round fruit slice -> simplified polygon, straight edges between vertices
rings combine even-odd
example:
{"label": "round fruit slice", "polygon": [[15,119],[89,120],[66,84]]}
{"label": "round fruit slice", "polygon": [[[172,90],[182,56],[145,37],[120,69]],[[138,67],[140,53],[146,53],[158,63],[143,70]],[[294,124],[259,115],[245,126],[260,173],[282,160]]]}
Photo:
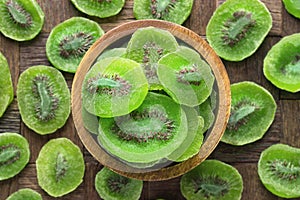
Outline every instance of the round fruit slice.
{"label": "round fruit slice", "polygon": [[283,0],[284,5],[286,9],[288,12],[289,13],[295,17],[300,18],[300,1],[298,0]]}
{"label": "round fruit slice", "polygon": [[147,163],[165,158],[181,145],[187,135],[187,121],[186,116],[180,105],[176,104],[172,99],[164,95],[153,93],[149,93],[141,106],[131,113],[124,116],[113,118],[100,118],[99,132],[98,139],[101,145],[111,154],[129,162],[143,163]]}
{"label": "round fruit slice", "polygon": [[10,178],[16,175],[22,171],[29,161],[30,154],[29,145],[26,139],[22,135],[15,133],[11,133],[7,132],[5,133],[1,133],[0,136],[0,181],[3,180]]}
{"label": "round fruit slice", "polygon": [[243,187],[243,181],[241,176],[239,172],[232,166],[217,160],[205,160],[198,166],[189,172],[183,175],[180,182],[180,186],[182,195],[188,200],[204,199],[217,200],[240,200],[242,195]]}
{"label": "round fruit slice", "polygon": [[66,122],[70,113],[70,92],[63,75],[57,69],[47,66],[40,65],[36,66],[33,66],[24,71],[20,76],[17,87],[17,93],[18,105],[23,122],[31,129],[42,135],[52,133],[63,126]]}
{"label": "round fruit slice", "polygon": [[172,22],[179,24],[183,24],[183,23],[189,16],[191,12],[193,4],[193,0],[140,0],[136,0],[134,1],[133,12],[136,19],[155,19],[164,20]]}
{"label": "round fruit slice", "polygon": [[105,167],[103,167],[97,174],[95,178],[95,186],[96,190],[101,198],[103,199],[110,200],[122,200],[124,199],[137,200],[140,198],[143,186],[143,181],[141,180],[137,180],[125,177],[118,174]]}
{"label": "round fruit slice", "polygon": [[204,102],[210,95],[212,91],[214,82],[214,77],[211,70],[209,66],[205,61],[201,59],[200,55],[192,49],[187,47],[180,46],[177,51],[168,54],[163,57],[159,60],[158,65],[157,72],[159,80],[162,85],[164,89],[177,103],[189,106],[196,106]]}
{"label": "round fruit slice", "polygon": [[83,57],[92,44],[100,37],[104,34],[104,32],[99,25],[95,22],[86,18],[80,17],[72,17],[59,24],[53,28],[47,40],[46,45],[46,53],[49,60],[53,65],[55,67],[60,70],[72,73],[75,73],[80,62]]}
{"label": "round fruit slice", "polygon": [[42,196],[37,192],[29,188],[23,188],[25,189],[20,189],[9,196],[6,200],[42,200]]}
{"label": "round fruit slice", "polygon": [[174,36],[168,31],[153,27],[147,27],[145,28],[141,28],[134,32],[128,44],[125,56],[126,57],[135,61],[142,64],[142,68],[144,69],[144,72],[150,85],[151,90],[161,89],[160,83],[157,77],[156,68],[157,70],[157,63],[160,58],[165,55],[176,50],[178,46],[178,44]]}
{"label": "round fruit slice", "polygon": [[244,81],[237,83],[231,85],[231,110],[230,117],[228,122],[227,127],[220,141],[230,144],[235,145],[242,145],[254,142],[261,139],[271,125],[274,120],[276,109],[277,108],[276,103],[271,94],[264,88],[253,82]]}
{"label": "round fruit slice", "polygon": [[53,139],[46,143],[41,149],[36,162],[37,175],[38,183],[42,189],[46,191],[49,195],[55,197],[59,197],[67,194],[73,191],[80,185],[83,180],[84,173],[85,167],[83,156],[78,146],[73,143],[73,142],[66,138],[56,138],[58,139]]}
{"label": "round fruit slice", "polygon": [[277,87],[284,90],[291,92],[296,92],[300,91],[300,32],[283,38],[278,43],[274,45],[268,53],[264,60],[264,65],[263,70],[265,77]]}
{"label": "round fruit slice", "polygon": [[96,16],[100,18],[105,18],[117,15],[122,9],[125,3],[125,0],[71,0],[71,1],[78,10],[88,15],[92,16]]}
{"label": "round fruit slice", "polygon": [[273,194],[283,198],[300,198],[300,165],[299,161],[300,153],[300,149],[284,144],[274,144],[266,149],[262,152],[258,164],[258,173],[261,180],[265,187]]}
{"label": "round fruit slice", "polygon": [[124,58],[111,57],[111,58],[102,59],[93,65],[89,72],[86,74],[82,90],[82,99],[84,107],[90,113],[102,117],[113,117],[127,114],[134,110],[141,105],[148,92],[148,85],[147,80],[140,65],[134,61]]}
{"label": "round fruit slice", "polygon": [[0,97],[0,117],[3,115],[7,108],[13,100],[14,94],[12,82],[11,75],[7,60],[6,59],[0,51],[0,75],[1,73],[0,80],[0,92],[1,90]]}
{"label": "round fruit slice", "polygon": [[272,17],[266,6],[260,0],[228,0],[220,5],[214,13],[209,22],[206,29],[207,40],[219,56],[226,60],[235,61],[240,61],[252,55],[258,48],[272,27]]}
{"label": "round fruit slice", "polygon": [[38,3],[34,0],[0,0],[0,30],[3,35],[14,40],[19,41],[23,41],[30,40],[37,36],[41,30],[44,23],[44,14]]}

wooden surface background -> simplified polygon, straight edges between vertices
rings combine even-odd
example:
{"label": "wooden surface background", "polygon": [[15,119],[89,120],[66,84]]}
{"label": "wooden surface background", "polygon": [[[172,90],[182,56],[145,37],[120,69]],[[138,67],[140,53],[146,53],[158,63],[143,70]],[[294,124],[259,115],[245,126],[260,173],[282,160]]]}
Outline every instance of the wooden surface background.
{"label": "wooden surface background", "polygon": [[[224,61],[231,83],[248,80],[253,81],[263,86],[271,92],[275,99],[278,106],[274,123],[260,141],[241,147],[236,147],[220,143],[209,158],[224,161],[236,167],[243,177],[244,187],[242,200],[275,200],[282,199],[273,195],[264,188],[259,179],[257,172],[257,163],[261,151],[272,144],[281,142],[300,148],[300,93],[291,93],[280,90],[273,86],[264,76],[262,72],[263,60],[270,48],[284,36],[300,32],[300,20],[293,17],[285,11],[281,0],[262,0],[272,13],[273,21],[273,26],[268,36],[255,54],[241,62],[232,62]],[[35,161],[42,146],[49,140],[53,138],[66,137],[70,139],[82,149],[86,165],[86,170],[83,183],[73,192],[58,199],[86,199],[93,200],[100,199],[94,188],[94,176],[102,167],[84,148],[76,132],[71,115],[65,126],[53,134],[44,136],[38,135],[26,127],[19,116],[16,97],[0,121],[0,132],[17,132],[26,137],[30,144],[31,156],[30,162],[21,173],[11,179],[0,182],[0,200],[4,199],[12,193],[21,188],[31,188],[41,193],[44,199],[53,199],[38,186],[36,176]],[[45,14],[45,23],[41,32],[33,41],[23,42],[17,42],[0,35],[0,50],[8,59],[15,90],[20,73],[29,67],[35,65],[50,65],[45,53],[45,46],[47,38],[52,28],[59,23],[73,16],[85,16],[98,22],[105,31],[109,30],[127,21],[135,20],[133,16],[133,0],[127,0],[124,9],[116,16],[105,19],[90,17],[76,10],[69,0],[37,0]],[[206,26],[216,7],[225,0],[195,0],[191,16],[183,25],[205,38],[205,32]],[[170,200],[177,200],[184,199],[181,195],[179,185],[180,177],[171,180],[158,182],[144,182],[141,199],[149,199],[164,198]],[[74,74],[63,73],[70,88]]]}

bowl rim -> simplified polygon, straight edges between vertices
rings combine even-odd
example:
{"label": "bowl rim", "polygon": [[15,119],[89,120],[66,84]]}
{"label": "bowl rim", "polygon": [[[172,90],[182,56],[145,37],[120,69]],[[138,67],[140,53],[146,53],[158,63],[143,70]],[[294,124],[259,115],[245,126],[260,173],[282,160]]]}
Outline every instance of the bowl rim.
{"label": "bowl rim", "polygon": [[[204,39],[190,29],[174,23],[161,20],[137,20],[124,23],[108,31],[95,42],[89,49],[81,61],[75,74],[72,85],[71,96],[72,117],[79,137],[84,146],[93,157],[101,164],[122,175],[131,178],[147,181],[158,181],[165,180],[177,177],[189,171],[198,165],[210,155],[219,143],[223,134],[224,134],[230,114],[231,97],[230,88],[230,81],[226,69],[218,55],[215,52]],[[127,172],[128,170],[120,170],[115,167],[116,165],[120,166],[124,169],[127,167],[122,163],[114,159],[102,149],[100,147],[91,134],[84,128],[81,113],[81,107],[82,103],[81,94],[82,83],[85,75],[100,54],[112,43],[119,39],[135,32],[137,29],[150,26],[155,27],[169,31],[177,38],[194,48],[206,61],[210,65],[215,77],[216,84],[219,90],[219,100],[216,108],[218,108],[216,117],[211,132],[203,143],[198,154],[183,162],[154,171],[144,172],[134,168],[135,172]]]}

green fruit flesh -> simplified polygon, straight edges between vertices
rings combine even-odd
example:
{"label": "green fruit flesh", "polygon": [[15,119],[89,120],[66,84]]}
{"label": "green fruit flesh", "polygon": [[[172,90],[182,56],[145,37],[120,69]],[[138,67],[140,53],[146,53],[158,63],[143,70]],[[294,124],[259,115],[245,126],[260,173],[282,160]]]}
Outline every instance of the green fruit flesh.
{"label": "green fruit flesh", "polygon": [[295,17],[300,18],[300,1],[296,0],[283,0],[283,1],[285,8],[288,12],[289,13]]}
{"label": "green fruit flesh", "polygon": [[213,124],[215,119],[215,115],[212,108],[212,102],[211,97],[197,107],[199,114],[203,119],[204,121],[204,123],[202,131],[203,132],[207,131]]}
{"label": "green fruit flesh", "polygon": [[31,129],[40,134],[49,134],[54,132],[65,124],[69,116],[70,112],[70,92],[68,88],[67,84],[62,74],[56,69],[52,67],[39,65],[40,66],[33,66],[24,71],[20,76],[17,88],[18,105],[23,122]]}
{"label": "green fruit flesh", "polygon": [[20,189],[17,191],[11,194],[6,200],[42,200],[42,196],[37,192],[29,188],[23,188],[25,189]]}
{"label": "green fruit flesh", "polygon": [[266,149],[262,152],[258,164],[258,172],[260,179],[266,188],[272,193],[277,196],[284,198],[300,198],[300,165],[299,161],[300,153],[300,149],[284,144],[274,144]]}
{"label": "green fruit flesh", "polygon": [[98,61],[105,58],[114,57],[124,57],[124,56],[126,52],[126,48],[118,47],[120,48],[113,48],[105,51],[97,58],[97,62]]}

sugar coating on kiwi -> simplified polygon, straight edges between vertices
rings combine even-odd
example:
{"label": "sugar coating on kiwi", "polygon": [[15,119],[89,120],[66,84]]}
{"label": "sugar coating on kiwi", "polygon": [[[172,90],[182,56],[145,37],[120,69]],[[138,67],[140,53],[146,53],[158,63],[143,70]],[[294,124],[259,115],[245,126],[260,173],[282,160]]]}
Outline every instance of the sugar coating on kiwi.
{"label": "sugar coating on kiwi", "polygon": [[66,20],[55,26],[50,33],[46,43],[46,54],[49,60],[53,65],[55,67],[60,70],[72,73],[75,73],[80,62],[83,57],[92,44],[100,37],[104,34],[104,32],[98,23],[89,19],[82,17],[73,17]]}
{"label": "sugar coating on kiwi", "polygon": [[70,92],[63,75],[55,68],[48,66],[38,65],[36,66],[32,66],[27,69],[20,75],[17,87],[17,93],[18,105],[23,122],[31,129],[37,133],[43,135],[52,133],[63,126],[66,122],[70,113]]}
{"label": "sugar coating on kiwi", "polygon": [[20,173],[25,167],[29,161],[30,155],[29,145],[27,139],[21,135],[17,133],[6,132],[0,134],[0,181],[8,179]]}
{"label": "sugar coating on kiwi", "polygon": [[2,117],[2,116],[12,101],[14,96],[14,94],[12,82],[11,75],[7,60],[4,55],[0,52],[0,75],[1,73],[0,80],[0,92],[1,90],[0,97],[0,117]]}
{"label": "sugar coating on kiwi", "polygon": [[296,0],[283,0],[283,1],[285,8],[288,12],[289,13],[295,17],[300,19],[300,2]]}
{"label": "sugar coating on kiwi", "polygon": [[102,199],[113,200],[111,199],[118,200],[128,199],[133,200],[137,200],[140,198],[143,186],[143,181],[141,180],[137,180],[125,177],[118,174],[105,167],[104,167],[96,174],[95,181],[95,187],[97,192]]}
{"label": "sugar coating on kiwi", "polygon": [[0,16],[1,14],[0,22],[1,26],[0,27],[0,32],[5,36],[14,40],[19,41],[25,41],[30,40],[37,36],[41,30],[44,23],[44,14],[38,3],[34,0],[0,0]]}
{"label": "sugar coating on kiwi", "polygon": [[264,60],[263,71],[266,78],[273,84],[280,89],[285,90],[291,92],[296,92],[300,91],[300,33],[296,33],[283,38],[276,44],[270,49]]}
{"label": "sugar coating on kiwi", "polygon": [[260,179],[265,187],[272,193],[277,196],[284,198],[300,198],[300,165],[299,161],[300,153],[300,149],[295,147],[290,146],[286,144],[279,143],[270,146],[261,153],[258,164],[258,172]]}
{"label": "sugar coating on kiwi", "polygon": [[207,39],[209,43],[219,56],[226,60],[233,61],[240,61],[252,55],[257,50],[272,27],[272,18],[270,13],[266,6],[260,0],[227,0],[216,9],[207,26],[206,31]]}
{"label": "sugar coating on kiwi", "polygon": [[241,199],[243,188],[243,181],[241,176],[237,169],[230,165],[220,161],[216,160],[206,160],[199,164],[196,168],[183,175],[180,181],[180,187],[182,195],[188,200],[204,199],[217,200],[237,200]]}
{"label": "sugar coating on kiwi", "polygon": [[81,151],[77,145],[67,138],[59,138],[55,139],[52,139],[45,144],[40,151],[36,163],[37,175],[38,183],[43,190],[47,192],[50,196],[55,197],[60,197],[69,193],[73,191],[80,185],[83,180],[84,173],[85,167],[83,156]]}
{"label": "sugar coating on kiwi", "polygon": [[40,194],[34,190],[29,188],[22,188],[24,189],[19,189],[19,190],[11,194],[6,200],[42,200],[42,198],[41,194]]}

